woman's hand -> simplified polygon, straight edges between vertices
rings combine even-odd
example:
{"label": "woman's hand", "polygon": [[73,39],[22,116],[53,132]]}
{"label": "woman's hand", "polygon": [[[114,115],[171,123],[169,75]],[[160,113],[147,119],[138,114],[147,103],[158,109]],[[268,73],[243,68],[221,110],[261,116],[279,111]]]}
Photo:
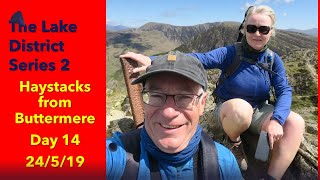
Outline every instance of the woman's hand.
{"label": "woman's hand", "polygon": [[269,140],[270,149],[273,149],[273,146],[274,142],[278,141],[282,138],[283,134],[283,127],[276,121],[278,120],[270,120],[269,124],[267,126],[266,130],[268,134]]}
{"label": "woman's hand", "polygon": [[122,55],[120,55],[120,58],[127,58],[137,61],[139,63],[140,67],[137,67],[132,69],[132,73],[135,73],[145,71],[148,66],[151,65],[151,59],[147,56],[144,55],[131,52],[128,52]]}

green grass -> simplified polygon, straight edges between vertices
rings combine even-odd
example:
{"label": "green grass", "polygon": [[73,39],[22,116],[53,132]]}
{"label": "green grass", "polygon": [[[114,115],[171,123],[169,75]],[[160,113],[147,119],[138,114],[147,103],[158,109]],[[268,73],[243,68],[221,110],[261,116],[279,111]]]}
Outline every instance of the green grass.
{"label": "green grass", "polygon": [[301,108],[302,107],[317,107],[318,103],[317,98],[318,100],[318,96],[317,95],[315,96],[299,96],[293,95],[292,100],[292,108],[297,109]]}

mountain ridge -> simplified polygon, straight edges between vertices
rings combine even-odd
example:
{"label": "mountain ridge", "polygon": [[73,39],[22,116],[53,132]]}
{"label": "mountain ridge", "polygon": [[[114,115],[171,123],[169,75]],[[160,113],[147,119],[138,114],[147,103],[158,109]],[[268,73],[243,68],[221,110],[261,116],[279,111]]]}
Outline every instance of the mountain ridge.
{"label": "mountain ridge", "polygon": [[[184,52],[205,52],[213,49],[231,44],[236,41],[238,34],[238,30],[240,23],[234,22],[218,22],[214,23],[207,23],[194,26],[176,26],[168,24],[158,23],[148,23],[139,28],[118,32],[107,32],[107,68],[108,88],[112,93],[114,89],[122,89],[124,86],[124,82],[120,81],[123,79],[121,70],[121,66],[118,59],[119,55],[127,51],[131,51],[144,54],[148,56],[154,55],[167,52],[171,50],[178,50]],[[306,49],[317,49],[318,43],[317,38],[300,33],[281,30],[276,30],[276,36],[271,38],[270,48],[277,53],[281,57],[291,52]],[[199,32],[199,27],[204,27],[203,32]],[[181,32],[185,30],[187,32]]]}
{"label": "mountain ridge", "polygon": [[292,28],[288,29],[284,29],[287,31],[297,32],[313,36],[318,37],[318,28],[314,28],[303,30]]}
{"label": "mountain ridge", "polygon": [[[107,114],[108,134],[120,129],[124,130],[123,126],[127,127],[134,128],[134,124],[131,118],[132,114],[128,100],[120,63],[118,59],[120,55],[127,51],[131,51],[147,55],[148,56],[167,52],[175,49],[184,52],[204,52],[236,42],[238,34],[238,28],[240,24],[225,22],[220,23],[210,24],[211,27],[200,33],[197,26],[194,32],[190,32],[193,27],[187,27],[190,31],[182,32],[185,28],[167,25],[150,24],[140,29],[131,29],[126,31],[116,32],[107,32]],[[283,30],[276,30],[276,36],[272,37],[269,47],[279,55],[283,61],[287,73],[288,81],[292,87],[292,103],[291,110],[301,115],[305,120],[305,127],[304,140],[293,162],[288,169],[282,179],[286,180],[297,179],[317,179],[318,175],[317,167],[318,153],[318,47],[318,42],[317,38],[298,32],[294,32]],[[211,133],[211,137],[218,137],[218,130],[211,128],[215,121],[209,120],[212,115],[212,110],[214,106],[213,96],[208,96],[204,114],[200,122],[204,130]],[[208,93],[211,94],[215,87],[215,83],[219,74],[216,70],[208,70]],[[259,171],[251,169],[252,173],[249,179],[258,179],[253,176]],[[256,168],[259,164],[255,163],[248,166]],[[254,155],[255,150],[253,147],[252,151]],[[176,33],[180,31],[183,35]],[[253,158],[253,155],[247,157]],[[122,119],[124,116],[129,117]],[[266,168],[263,173],[267,172]],[[254,160],[250,163],[258,161]]]}

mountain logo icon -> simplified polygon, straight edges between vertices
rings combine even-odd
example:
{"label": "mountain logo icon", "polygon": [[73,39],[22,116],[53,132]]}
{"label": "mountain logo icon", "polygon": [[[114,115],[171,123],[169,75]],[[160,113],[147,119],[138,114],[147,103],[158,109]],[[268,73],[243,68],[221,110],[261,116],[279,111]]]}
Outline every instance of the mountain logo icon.
{"label": "mountain logo icon", "polygon": [[25,24],[23,19],[22,12],[20,11],[18,11],[14,13],[9,21],[9,23],[14,23],[12,24],[16,23],[22,26],[26,25]]}

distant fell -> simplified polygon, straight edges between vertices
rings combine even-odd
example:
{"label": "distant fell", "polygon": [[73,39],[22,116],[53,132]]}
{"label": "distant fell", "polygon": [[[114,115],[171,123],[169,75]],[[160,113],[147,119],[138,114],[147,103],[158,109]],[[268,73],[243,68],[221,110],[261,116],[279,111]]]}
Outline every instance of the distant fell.
{"label": "distant fell", "polygon": [[[184,52],[204,52],[209,51],[216,48],[228,45],[235,43],[238,35],[238,29],[239,25],[232,23],[224,22],[216,24],[207,31],[199,34],[193,38],[189,41],[183,44],[175,49]],[[318,44],[318,40],[316,37],[307,35],[302,33],[288,31],[282,30],[276,30],[276,34],[275,37],[271,37],[271,40],[269,46],[270,48],[281,56],[293,50],[303,48],[311,48],[309,49],[317,48]]]}
{"label": "distant fell", "polygon": [[297,32],[302,33],[313,36],[318,37],[318,28],[314,28],[305,30],[293,29],[287,29],[287,31]]}
{"label": "distant fell", "polygon": [[178,26],[167,24],[151,22],[147,23],[139,28],[138,29],[142,31],[152,31],[154,30],[162,32],[167,38],[177,43],[184,43],[188,41],[193,37],[199,34],[207,31],[214,26],[220,23],[208,23],[191,26]]}
{"label": "distant fell", "polygon": [[132,28],[120,25],[114,25],[116,26],[107,24],[107,31],[121,31],[130,29]]}

